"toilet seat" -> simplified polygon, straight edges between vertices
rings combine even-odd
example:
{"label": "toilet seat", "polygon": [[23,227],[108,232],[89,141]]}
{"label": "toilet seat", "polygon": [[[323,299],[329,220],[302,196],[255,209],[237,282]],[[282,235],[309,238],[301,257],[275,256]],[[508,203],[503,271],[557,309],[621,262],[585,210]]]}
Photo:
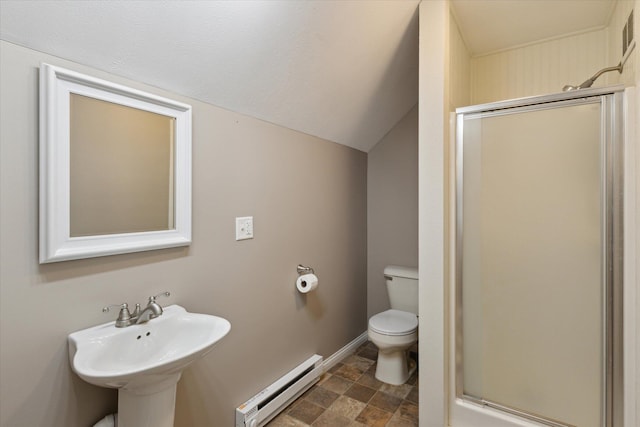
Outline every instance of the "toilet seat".
{"label": "toilet seat", "polygon": [[411,334],[417,330],[418,324],[418,320],[415,314],[399,310],[390,309],[372,316],[369,321],[369,327],[371,330],[380,334],[392,336],[399,336]]}

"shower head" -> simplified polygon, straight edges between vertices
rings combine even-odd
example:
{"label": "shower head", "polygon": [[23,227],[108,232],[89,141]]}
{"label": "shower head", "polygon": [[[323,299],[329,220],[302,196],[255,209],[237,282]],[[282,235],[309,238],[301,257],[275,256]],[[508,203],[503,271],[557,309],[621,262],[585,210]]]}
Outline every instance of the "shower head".
{"label": "shower head", "polygon": [[576,90],[580,88],[579,86],[567,85],[565,85],[562,90],[563,91],[567,91]]}
{"label": "shower head", "polygon": [[601,75],[607,72],[613,71],[617,71],[622,74],[623,66],[621,62],[617,66],[605,68],[599,71],[593,76],[585,81],[581,84],[577,86],[569,85],[565,85],[562,90],[564,91],[568,91],[582,89],[591,87],[597,78]]}

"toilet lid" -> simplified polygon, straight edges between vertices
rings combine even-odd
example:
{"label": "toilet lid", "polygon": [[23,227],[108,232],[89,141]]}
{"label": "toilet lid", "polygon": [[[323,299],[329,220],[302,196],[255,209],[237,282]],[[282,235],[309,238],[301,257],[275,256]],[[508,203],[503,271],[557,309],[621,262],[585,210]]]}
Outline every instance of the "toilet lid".
{"label": "toilet lid", "polygon": [[386,335],[406,335],[415,331],[418,326],[418,320],[416,315],[411,313],[393,309],[391,309],[375,315],[370,318],[369,323],[369,327],[374,331]]}

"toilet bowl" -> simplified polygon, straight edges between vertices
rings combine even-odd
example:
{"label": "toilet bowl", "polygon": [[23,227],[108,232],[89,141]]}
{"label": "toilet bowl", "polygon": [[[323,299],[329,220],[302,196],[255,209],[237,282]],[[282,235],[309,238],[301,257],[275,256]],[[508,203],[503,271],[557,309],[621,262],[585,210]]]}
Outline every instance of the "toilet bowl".
{"label": "toilet bowl", "polygon": [[379,380],[389,384],[397,385],[405,383],[416,369],[416,362],[409,359],[407,350],[417,341],[418,317],[418,270],[414,268],[397,266],[386,266],[384,272],[391,309],[378,313],[370,318],[368,324],[368,339],[378,347],[378,359],[375,377]]}
{"label": "toilet bowl", "polygon": [[417,332],[418,322],[417,317],[412,313],[391,309],[370,317],[368,328],[368,338],[378,347],[378,357],[375,377],[379,380],[388,384],[397,385],[404,384],[416,369],[416,363],[408,358],[407,350],[417,341]]}

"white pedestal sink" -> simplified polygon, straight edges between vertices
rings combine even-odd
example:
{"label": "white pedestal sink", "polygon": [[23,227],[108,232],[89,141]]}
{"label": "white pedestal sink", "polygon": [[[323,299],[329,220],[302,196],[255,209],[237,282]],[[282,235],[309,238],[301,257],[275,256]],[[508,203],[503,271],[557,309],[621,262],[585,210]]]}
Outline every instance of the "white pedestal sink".
{"label": "white pedestal sink", "polygon": [[187,312],[182,306],[172,305],[165,308],[162,315],[144,324],[120,328],[115,328],[115,321],[72,333],[68,337],[70,359],[73,370],[83,379],[91,384],[118,389],[118,427],[172,427],[174,418],[176,386],[183,369],[191,363],[207,354],[230,330],[230,323],[221,317]]}

